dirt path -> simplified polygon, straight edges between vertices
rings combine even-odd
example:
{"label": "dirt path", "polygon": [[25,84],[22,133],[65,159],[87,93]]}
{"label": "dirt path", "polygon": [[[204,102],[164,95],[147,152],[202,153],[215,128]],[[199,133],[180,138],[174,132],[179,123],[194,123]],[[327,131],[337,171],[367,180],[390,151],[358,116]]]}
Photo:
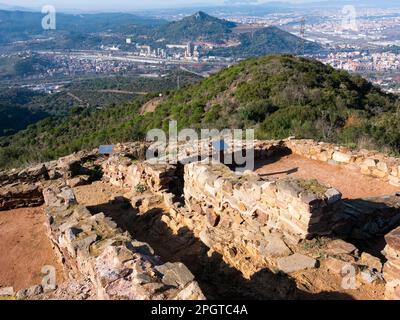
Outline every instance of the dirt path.
{"label": "dirt path", "polygon": [[62,282],[64,278],[61,265],[58,262],[50,240],[46,237],[46,230],[44,225],[45,217],[43,209],[39,208],[24,208],[0,212],[0,287],[4,287],[13,286],[15,291],[35,285],[40,284],[42,280],[41,270],[43,266],[50,265],[56,268],[58,283]]}
{"label": "dirt path", "polygon": [[143,105],[140,110],[140,115],[143,115],[147,113],[151,113],[155,111],[155,110],[164,100],[164,98],[162,97],[158,97],[153,99],[152,99]]}
{"label": "dirt path", "polygon": [[342,167],[306,158],[293,154],[277,159],[271,159],[267,161],[256,163],[257,173],[264,177],[273,178],[282,178],[292,176],[306,179],[310,179],[314,178],[325,184],[330,185],[342,192],[344,198],[352,199],[386,195],[400,191],[400,188],[397,188],[379,179],[363,175],[357,171],[355,171]]}

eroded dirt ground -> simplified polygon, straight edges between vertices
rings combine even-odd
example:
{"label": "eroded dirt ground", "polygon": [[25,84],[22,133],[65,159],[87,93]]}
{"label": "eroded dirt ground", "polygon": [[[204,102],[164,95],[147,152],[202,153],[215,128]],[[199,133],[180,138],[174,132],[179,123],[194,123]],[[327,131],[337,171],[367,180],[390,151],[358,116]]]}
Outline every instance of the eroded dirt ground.
{"label": "eroded dirt ground", "polygon": [[[78,202],[88,206],[93,213],[102,212],[112,217],[123,230],[129,232],[135,239],[148,243],[165,262],[183,262],[195,276],[201,288],[208,299],[279,299],[279,296],[273,296],[278,292],[284,292],[284,297],[290,299],[358,299],[375,300],[383,298],[384,284],[368,285],[357,281],[356,289],[342,289],[342,277],[328,268],[323,247],[323,241],[328,242],[332,239],[324,239],[318,240],[318,244],[305,242],[299,244],[295,251],[306,254],[320,260],[320,265],[318,269],[306,270],[292,274],[290,277],[272,272],[277,270],[264,270],[249,279],[244,279],[240,272],[228,266],[218,254],[208,254],[208,248],[204,246],[200,240],[196,238],[187,230],[180,230],[176,233],[172,232],[162,220],[163,212],[162,200],[157,202],[153,195],[149,192],[137,196],[138,201],[129,202],[125,201],[123,196],[127,191],[101,182],[97,182],[91,185],[74,188]],[[146,198],[150,200],[146,204]],[[119,200],[114,199],[119,196]]]}
{"label": "eroded dirt ground", "polygon": [[41,284],[42,278],[41,271],[43,266],[50,265],[56,268],[58,284],[64,280],[63,269],[57,258],[51,243],[46,234],[46,229],[44,225],[45,219],[45,215],[41,206],[36,208],[24,208],[0,212],[0,287],[13,287],[15,291],[35,285]]}
{"label": "eroded dirt ground", "polygon": [[307,179],[316,179],[325,184],[330,185],[338,190],[343,194],[343,198],[353,199],[377,196],[381,196],[394,193],[400,191],[400,188],[392,186],[386,182],[376,178],[365,176],[356,171],[346,168],[318,161],[305,158],[295,154],[291,154],[278,158],[273,158],[260,162],[256,163],[256,171],[260,176],[271,179],[284,178],[290,176]]}

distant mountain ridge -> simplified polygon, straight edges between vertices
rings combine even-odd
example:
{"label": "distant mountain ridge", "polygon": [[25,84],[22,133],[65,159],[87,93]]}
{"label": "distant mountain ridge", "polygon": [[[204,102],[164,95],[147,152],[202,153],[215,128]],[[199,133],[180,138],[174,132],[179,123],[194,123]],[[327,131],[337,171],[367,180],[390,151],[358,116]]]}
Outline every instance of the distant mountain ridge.
{"label": "distant mountain ridge", "polygon": [[[144,33],[166,23],[165,20],[125,13],[109,13],[87,14],[75,14],[57,13],[57,32],[62,32],[58,36],[63,36],[71,34],[79,34],[88,36],[92,33],[107,32],[105,31],[122,33],[137,32]],[[0,44],[3,44],[21,40],[27,40],[34,36],[49,34],[49,31],[43,30],[41,23],[44,16],[41,12],[14,10],[0,10]]]}
{"label": "distant mountain ridge", "polygon": [[16,10],[25,11],[33,11],[32,9],[24,7],[19,6],[9,5],[1,3],[0,4],[0,10],[7,10],[12,11]]}
{"label": "distant mountain ridge", "polygon": [[268,54],[278,54],[276,53],[285,54],[283,53],[294,54],[303,53],[302,51],[304,47],[304,54],[311,54],[325,50],[318,43],[304,40],[275,26],[269,26],[250,33],[239,34],[240,45],[235,47],[227,48],[220,48],[213,50],[213,55],[232,56],[251,57],[260,56]]}
{"label": "distant mountain ridge", "polygon": [[172,22],[159,27],[153,35],[155,39],[171,42],[180,42],[201,40],[213,43],[222,44],[229,41],[240,44],[233,46],[221,46],[215,49],[212,49],[209,53],[216,56],[239,57],[245,58],[270,54],[284,53],[295,54],[302,49],[304,41],[304,53],[314,53],[324,50],[319,44],[302,39],[275,26],[271,26],[255,30],[242,33],[236,32],[237,23],[217,18],[209,15],[202,11],[200,11],[190,16],[186,17],[181,20]]}
{"label": "distant mountain ridge", "polygon": [[[133,37],[133,41],[143,44],[161,47],[169,43],[176,43],[183,44],[190,41],[197,41],[217,44],[218,48],[205,52],[212,55],[242,58],[281,53],[297,54],[299,48],[303,47],[303,40],[294,35],[275,27],[269,27],[247,32],[237,32],[238,23],[233,22],[211,16],[201,11],[177,21],[170,22],[160,19],[123,13],[85,14],[72,14],[58,13],[57,18],[57,32],[46,31],[41,28],[41,21],[44,15],[38,12],[0,10],[0,44],[10,44],[16,41],[30,40],[38,36],[52,36],[55,40],[48,43],[41,43],[28,49],[34,50],[45,49],[49,50],[60,49],[85,49],[97,47],[114,40],[120,43],[125,42],[125,36]],[[321,51],[322,47],[316,43],[304,41],[304,53],[315,53]],[[115,33],[115,38],[111,38],[103,33]]]}

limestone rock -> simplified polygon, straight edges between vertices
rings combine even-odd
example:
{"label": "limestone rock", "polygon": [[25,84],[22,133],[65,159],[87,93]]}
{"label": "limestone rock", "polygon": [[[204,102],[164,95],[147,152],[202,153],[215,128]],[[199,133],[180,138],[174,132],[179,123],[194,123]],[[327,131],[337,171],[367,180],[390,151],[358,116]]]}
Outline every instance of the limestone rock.
{"label": "limestone rock", "polygon": [[353,264],[339,259],[332,257],[330,257],[325,260],[324,261],[325,264],[328,270],[335,274],[340,275],[342,275],[344,270],[346,270],[350,267],[354,265]]}
{"label": "limestone rock", "polygon": [[206,211],[206,214],[208,225],[212,227],[216,227],[219,221],[219,217],[212,208],[208,208]]}
{"label": "limestone rock", "polygon": [[82,175],[70,179],[66,181],[67,185],[71,187],[76,187],[85,185],[89,183],[90,177],[87,175]]}
{"label": "limestone rock", "polygon": [[391,232],[385,236],[386,244],[397,251],[400,251],[400,227]]}
{"label": "limestone rock", "polygon": [[328,243],[326,247],[326,251],[327,253],[332,255],[349,254],[356,254],[358,250],[355,246],[350,243],[346,242],[343,240],[338,239],[332,241]]}
{"label": "limestone rock", "polygon": [[316,268],[318,261],[310,257],[297,253],[294,254],[288,257],[279,258],[277,261],[278,268],[282,271],[286,273],[290,273],[297,272],[302,270]]}
{"label": "limestone rock", "polygon": [[286,244],[280,237],[273,235],[269,236],[268,235],[265,239],[264,245],[260,246],[260,254],[265,257],[268,258],[273,257],[271,258],[287,256],[291,254],[292,253],[291,251]]}
{"label": "limestone rock", "polygon": [[72,189],[68,187],[64,187],[60,188],[54,186],[50,186],[52,187],[45,188],[43,192],[43,194],[44,200],[47,206],[54,207],[68,206],[72,205],[77,204],[77,202],[76,198]]}
{"label": "limestone rock", "polygon": [[342,196],[342,194],[337,190],[333,188],[329,188],[325,193],[326,198],[327,196],[327,200],[328,204],[332,204],[336,202],[341,200]]}
{"label": "limestone rock", "polygon": [[199,237],[202,242],[209,248],[211,248],[213,242],[208,233],[207,230],[203,230],[199,233]]}
{"label": "limestone rock", "polygon": [[200,289],[196,282],[191,282],[187,287],[180,291],[176,297],[175,296],[174,300],[206,300],[206,298]]}
{"label": "limestone rock", "polygon": [[[131,242],[127,244],[128,249],[132,249],[132,251],[137,252],[141,254],[150,256],[155,254],[154,249],[147,243],[141,242],[136,240],[132,240]],[[132,247],[132,248],[130,247],[131,245]]]}
{"label": "limestone rock", "polygon": [[4,288],[0,288],[0,297],[14,296],[14,291],[13,287],[2,287]]}
{"label": "limestone rock", "polygon": [[382,270],[382,264],[380,259],[369,254],[365,252],[364,251],[361,255],[361,260],[360,258],[359,264],[364,265],[368,267],[372,270],[374,270],[374,268],[377,272],[381,272]]}
{"label": "limestone rock", "polygon": [[385,239],[387,244],[384,250],[384,253],[387,259],[383,269],[383,275],[386,282],[385,293],[385,298],[392,300],[400,300],[400,227],[395,229],[385,236]]}
{"label": "limestone rock", "polygon": [[194,280],[194,276],[187,268],[184,264],[177,262],[179,263],[167,263],[163,265],[156,267],[156,270],[160,272],[163,276],[162,280],[164,284],[170,285],[183,288],[190,282]]}
{"label": "limestone rock", "polygon": [[350,163],[352,158],[352,156],[348,154],[341,152],[337,151],[333,153],[332,159],[335,161],[345,163]]}
{"label": "limestone rock", "polygon": [[382,274],[379,272],[373,271],[369,269],[367,269],[360,272],[360,277],[361,281],[367,284],[371,284],[378,281],[384,281]]}

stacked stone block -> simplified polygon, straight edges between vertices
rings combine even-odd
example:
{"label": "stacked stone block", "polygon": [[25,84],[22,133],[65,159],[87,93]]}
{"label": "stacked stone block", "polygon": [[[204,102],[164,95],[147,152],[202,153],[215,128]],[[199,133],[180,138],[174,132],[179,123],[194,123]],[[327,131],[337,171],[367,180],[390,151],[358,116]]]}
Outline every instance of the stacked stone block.
{"label": "stacked stone block", "polygon": [[384,278],[386,282],[385,298],[389,300],[400,300],[400,227],[391,232],[385,236],[386,244],[384,251],[386,257],[388,261],[385,263],[383,271]]}
{"label": "stacked stone block", "polygon": [[27,207],[34,207],[42,205],[44,201],[41,188],[39,186],[32,184],[20,184],[15,186],[1,187],[0,190],[0,211],[8,210]]}
{"label": "stacked stone block", "polygon": [[332,216],[341,207],[341,194],[333,188],[326,187],[315,181],[309,182],[297,179],[286,179],[278,181],[266,181],[253,174],[237,175],[227,167],[219,163],[214,163],[210,165],[202,163],[194,163],[185,166],[185,186],[184,190],[186,203],[191,208],[192,199],[209,207],[218,213],[227,208],[233,209],[243,218],[249,218],[260,226],[279,229],[299,238],[309,238],[315,235],[328,234],[330,231]]}
{"label": "stacked stone block", "polygon": [[400,159],[386,155],[377,151],[363,150],[353,150],[333,144],[321,142],[317,142],[313,140],[303,140],[289,139],[284,141],[285,145],[295,154],[297,154],[307,158],[351,167],[359,170],[361,174],[383,179],[395,186],[400,186]]}
{"label": "stacked stone block", "polygon": [[90,279],[97,292],[98,299],[140,300],[204,299],[202,292],[190,271],[182,263],[169,263],[163,264],[148,244],[139,242],[131,238],[129,234],[122,232],[113,221],[102,213],[92,215],[86,207],[77,204],[72,189],[67,187],[61,188],[51,187],[45,190],[47,225],[51,240],[59,250],[61,256],[65,262],[66,268],[71,277],[82,277]]}
{"label": "stacked stone block", "polygon": [[157,192],[168,189],[171,183],[172,183],[178,179],[176,174],[177,166],[166,164],[152,164],[148,162],[140,162],[116,155],[107,160],[103,165],[103,171],[104,175],[103,178],[105,181],[117,186],[127,188],[134,188],[139,184],[146,184],[152,191]]}

